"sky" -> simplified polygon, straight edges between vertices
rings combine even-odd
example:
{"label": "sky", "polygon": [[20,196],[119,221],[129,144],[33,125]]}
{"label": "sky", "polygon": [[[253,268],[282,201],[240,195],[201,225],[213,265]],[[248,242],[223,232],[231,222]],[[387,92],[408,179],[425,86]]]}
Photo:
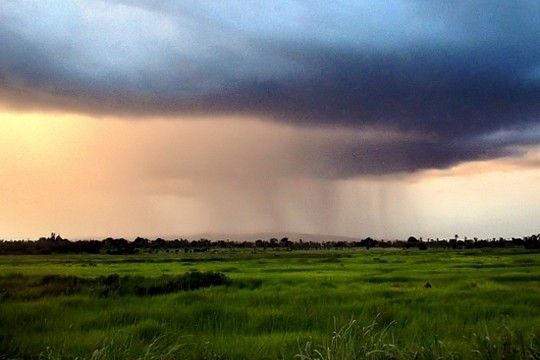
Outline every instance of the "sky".
{"label": "sky", "polygon": [[178,237],[201,233],[293,232],[383,238],[476,236],[480,237],[521,236],[540,232],[540,29],[538,1],[264,1],[115,1],[3,0],[0,6],[0,239],[34,238],[56,232],[71,238],[158,236]]}

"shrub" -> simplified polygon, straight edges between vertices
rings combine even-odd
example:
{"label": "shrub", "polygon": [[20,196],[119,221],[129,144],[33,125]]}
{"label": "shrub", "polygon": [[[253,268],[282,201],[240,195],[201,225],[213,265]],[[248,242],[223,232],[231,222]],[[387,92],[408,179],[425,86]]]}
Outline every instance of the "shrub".
{"label": "shrub", "polygon": [[223,273],[215,272],[207,272],[191,271],[182,275],[153,278],[125,276],[115,274],[89,279],[74,276],[48,275],[37,278],[29,278],[25,281],[19,281],[15,284],[4,282],[0,284],[0,301],[10,298],[34,299],[48,296],[71,295],[82,292],[101,297],[132,295],[143,296],[165,294],[180,291],[187,291],[212,286],[227,285],[231,282]]}
{"label": "shrub", "polygon": [[224,274],[216,272],[206,272],[193,271],[185,273],[184,275],[169,278],[171,277],[164,277],[148,286],[142,285],[137,285],[135,289],[135,295],[156,295],[180,291],[184,291],[193,290],[205,287],[223,285],[229,283],[228,279]]}

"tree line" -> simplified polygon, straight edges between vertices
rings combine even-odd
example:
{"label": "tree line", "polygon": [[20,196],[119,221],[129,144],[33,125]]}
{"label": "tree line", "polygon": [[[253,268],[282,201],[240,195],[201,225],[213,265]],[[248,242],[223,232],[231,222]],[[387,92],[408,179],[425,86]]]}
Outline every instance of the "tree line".
{"label": "tree line", "polygon": [[71,241],[54,233],[47,237],[43,237],[37,240],[0,240],[0,254],[49,254],[72,253],[107,254],[128,254],[162,252],[203,252],[215,249],[290,250],[325,249],[364,248],[416,248],[421,250],[434,249],[463,249],[520,247],[528,249],[540,249],[540,234],[511,239],[497,238],[488,239],[468,238],[459,239],[457,235],[450,239],[429,239],[425,240],[412,236],[405,240],[377,240],[370,237],[356,241],[337,241],[319,242],[298,240],[292,241],[286,237],[280,239],[272,238],[266,240],[260,239],[253,241],[210,240],[206,239],[193,240],[183,239],[166,240],[161,238],[152,240],[142,237],[138,237],[132,241],[122,238],[108,238],[101,240],[83,240]]}

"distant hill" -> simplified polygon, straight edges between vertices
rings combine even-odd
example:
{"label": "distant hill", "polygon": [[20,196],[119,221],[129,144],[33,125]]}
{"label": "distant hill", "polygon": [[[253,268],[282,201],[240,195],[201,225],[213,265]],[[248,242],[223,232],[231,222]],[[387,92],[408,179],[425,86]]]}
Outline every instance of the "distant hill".
{"label": "distant hill", "polygon": [[305,241],[321,242],[330,241],[334,242],[341,241],[351,242],[361,240],[359,238],[335,235],[313,234],[289,232],[264,232],[260,233],[243,234],[221,233],[200,233],[187,236],[177,236],[167,237],[167,239],[171,238],[186,238],[190,240],[198,240],[202,238],[212,240],[228,240],[241,242],[246,241],[255,241],[259,239],[266,240],[273,238],[281,239],[281,238],[286,237],[293,241],[297,241],[301,239]]}

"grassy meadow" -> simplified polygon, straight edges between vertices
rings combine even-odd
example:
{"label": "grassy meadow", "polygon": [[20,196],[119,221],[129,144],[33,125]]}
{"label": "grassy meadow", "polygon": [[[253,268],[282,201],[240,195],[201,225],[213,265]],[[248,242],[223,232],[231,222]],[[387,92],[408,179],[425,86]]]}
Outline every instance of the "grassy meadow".
{"label": "grassy meadow", "polygon": [[[119,256],[107,255],[0,256],[0,354],[0,358],[83,359],[338,359],[361,358],[536,358],[540,358],[540,253],[520,249],[492,250],[371,250],[274,251],[223,250],[204,253],[168,253]],[[136,285],[180,276],[192,271],[221,273],[227,277],[226,282],[191,290],[177,287],[167,292],[155,294],[119,293],[95,293],[84,289],[96,279],[104,279],[113,274]],[[77,284],[73,291],[65,291],[60,283],[65,280]]]}

